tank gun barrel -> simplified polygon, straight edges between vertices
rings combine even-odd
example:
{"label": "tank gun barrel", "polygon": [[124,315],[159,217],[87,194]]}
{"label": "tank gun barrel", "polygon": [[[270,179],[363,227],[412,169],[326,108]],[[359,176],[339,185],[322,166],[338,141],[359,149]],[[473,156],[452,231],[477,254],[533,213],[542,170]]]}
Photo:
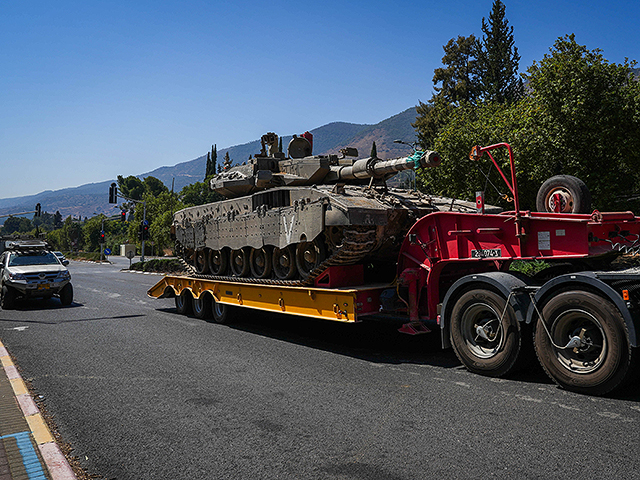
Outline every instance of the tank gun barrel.
{"label": "tank gun barrel", "polygon": [[407,170],[412,170],[418,167],[437,167],[440,163],[440,157],[436,152],[430,151],[417,151],[410,156],[401,158],[386,160],[381,160],[374,157],[358,160],[353,165],[347,166],[336,166],[330,167],[337,180],[346,180],[376,178],[382,178],[400,171]]}

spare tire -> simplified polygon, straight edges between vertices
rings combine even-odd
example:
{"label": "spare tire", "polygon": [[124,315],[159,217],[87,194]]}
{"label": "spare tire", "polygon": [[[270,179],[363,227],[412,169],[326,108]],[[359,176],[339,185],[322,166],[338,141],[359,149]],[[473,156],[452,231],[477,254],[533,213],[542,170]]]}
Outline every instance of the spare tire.
{"label": "spare tire", "polygon": [[591,213],[591,196],[587,187],[583,181],[576,177],[568,175],[558,175],[552,177],[545,181],[538,191],[536,199],[536,208],[538,212],[561,213]]}

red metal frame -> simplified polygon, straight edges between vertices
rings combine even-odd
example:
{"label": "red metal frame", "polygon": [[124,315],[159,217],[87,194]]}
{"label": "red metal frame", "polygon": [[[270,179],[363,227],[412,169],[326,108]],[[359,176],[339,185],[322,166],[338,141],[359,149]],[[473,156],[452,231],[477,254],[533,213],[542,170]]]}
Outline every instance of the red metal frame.
{"label": "red metal frame", "polygon": [[[553,259],[557,260],[586,258],[605,254],[616,248],[640,244],[640,219],[631,212],[602,213],[595,211],[591,214],[544,213],[520,212],[514,164],[511,148],[506,142],[486,147],[475,146],[469,157],[476,160],[484,153],[488,154],[511,192],[516,210],[498,215],[460,213],[454,212],[436,212],[423,217],[415,223],[408,233],[401,248],[398,261],[398,283],[409,288],[408,313],[412,322],[427,319],[434,320],[437,316],[437,308],[442,299],[440,288],[451,283],[463,275],[482,272],[506,270],[513,260]],[[505,146],[509,151],[511,171],[511,183],[497,164],[489,150]]]}

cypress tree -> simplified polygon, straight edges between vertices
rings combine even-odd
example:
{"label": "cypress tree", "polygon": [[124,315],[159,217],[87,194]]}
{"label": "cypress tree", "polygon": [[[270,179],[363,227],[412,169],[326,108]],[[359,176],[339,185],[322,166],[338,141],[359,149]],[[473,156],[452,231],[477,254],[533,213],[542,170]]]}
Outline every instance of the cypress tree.
{"label": "cypress tree", "polygon": [[502,103],[510,103],[519,99],[523,93],[523,84],[517,73],[520,59],[513,35],[513,26],[510,27],[505,16],[506,6],[499,0],[494,0],[493,6],[489,16],[488,23],[483,16],[482,23],[483,38],[478,42],[477,49],[478,77],[483,98],[487,101]]}

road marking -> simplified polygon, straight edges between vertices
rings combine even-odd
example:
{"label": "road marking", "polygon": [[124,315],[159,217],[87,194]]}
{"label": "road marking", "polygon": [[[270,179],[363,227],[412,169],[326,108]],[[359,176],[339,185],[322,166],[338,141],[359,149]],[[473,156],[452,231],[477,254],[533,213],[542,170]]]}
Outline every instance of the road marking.
{"label": "road marking", "polygon": [[6,330],[10,330],[23,331],[29,328],[29,326],[20,326],[18,327],[9,328]]}

